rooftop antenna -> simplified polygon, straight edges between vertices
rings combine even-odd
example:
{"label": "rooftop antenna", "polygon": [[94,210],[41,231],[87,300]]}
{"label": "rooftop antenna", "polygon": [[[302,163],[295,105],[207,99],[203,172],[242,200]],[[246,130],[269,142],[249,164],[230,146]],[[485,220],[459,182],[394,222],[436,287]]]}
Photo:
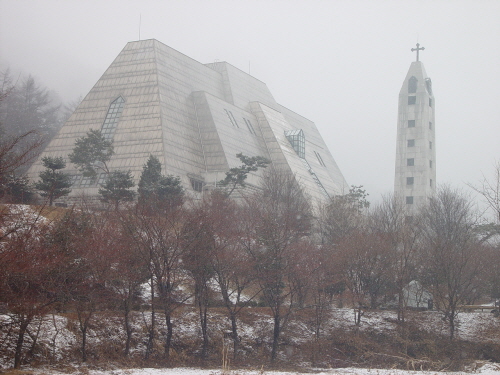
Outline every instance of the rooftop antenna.
{"label": "rooftop antenna", "polygon": [[140,13],[139,29],[139,40],[141,40],[141,26],[142,14]]}

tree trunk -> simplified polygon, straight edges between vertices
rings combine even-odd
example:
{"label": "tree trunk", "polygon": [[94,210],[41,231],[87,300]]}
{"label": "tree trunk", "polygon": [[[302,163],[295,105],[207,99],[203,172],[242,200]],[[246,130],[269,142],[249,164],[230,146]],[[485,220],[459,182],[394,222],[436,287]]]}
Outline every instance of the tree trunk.
{"label": "tree trunk", "polygon": [[281,330],[280,321],[281,319],[279,311],[275,312],[274,320],[273,339],[271,357],[271,363],[274,363],[277,356],[278,347],[279,345],[279,341]]}
{"label": "tree trunk", "polygon": [[455,327],[455,315],[454,313],[450,313],[449,320],[450,338],[450,340],[452,340],[454,339]]}
{"label": "tree trunk", "polygon": [[132,335],[132,326],[130,322],[130,301],[128,297],[124,302],[124,322],[126,334],[126,342],[124,355],[128,357],[130,350],[130,346]]}
{"label": "tree trunk", "polygon": [[[231,323],[232,330],[233,346],[233,360],[236,359],[238,350],[239,339],[237,331],[237,315],[235,310],[233,310],[233,304],[229,296],[228,289],[225,283],[221,282],[220,281],[221,293],[223,297],[224,303],[228,312]],[[237,302],[240,298],[240,294],[238,294]]]}
{"label": "tree trunk", "polygon": [[87,331],[87,327],[86,324],[82,330],[81,329],[82,335],[82,343],[81,347],[82,355],[82,362],[86,362],[87,360],[86,345]]}
{"label": "tree trunk", "polygon": [[154,289],[153,280],[151,280],[151,323],[148,335],[148,341],[146,349],[145,358],[145,360],[149,359],[149,357],[153,349],[154,340],[155,320],[155,314],[154,293]]}
{"label": "tree trunk", "polygon": [[[208,346],[209,342],[208,338],[207,323],[208,300],[208,296],[206,296],[206,290],[202,290],[201,293],[205,295],[201,296],[198,300],[199,311],[200,317],[200,321],[202,333],[202,338],[203,340],[201,356],[204,359],[206,359],[208,350]],[[207,288],[204,285],[202,288],[203,289]]]}
{"label": "tree trunk", "polygon": [[237,330],[237,326],[236,315],[234,311],[231,311],[230,314],[231,325],[232,329],[233,343],[233,359],[236,359],[238,350],[239,339]]}
{"label": "tree trunk", "polygon": [[22,356],[22,351],[24,340],[25,334],[27,330],[27,328],[31,320],[31,318],[27,317],[23,317],[21,321],[21,324],[19,328],[18,338],[17,339],[15,352],[14,359],[14,367],[15,369],[19,369],[21,364]]}
{"label": "tree trunk", "polygon": [[82,362],[86,362],[87,360],[86,344],[87,338],[87,333],[90,321],[92,317],[95,307],[92,301],[88,306],[87,312],[82,306],[77,307],[77,312],[80,330],[82,334],[82,341],[81,345],[82,357]]}
{"label": "tree trunk", "polygon": [[30,330],[26,330],[26,331],[31,338],[32,340],[32,344],[29,351],[28,352],[28,357],[32,357],[34,354],[35,349],[38,341],[39,336],[43,322],[43,320],[44,319],[40,318],[38,324],[35,336],[31,334]]}
{"label": "tree trunk", "polygon": [[397,317],[398,321],[404,323],[405,319],[405,308],[404,293],[401,287],[398,293],[398,315]]}
{"label": "tree trunk", "polygon": [[169,308],[168,311],[165,311],[165,317],[167,328],[167,334],[165,342],[165,357],[167,361],[170,359],[170,351],[173,333],[173,324],[171,320],[171,313]]}

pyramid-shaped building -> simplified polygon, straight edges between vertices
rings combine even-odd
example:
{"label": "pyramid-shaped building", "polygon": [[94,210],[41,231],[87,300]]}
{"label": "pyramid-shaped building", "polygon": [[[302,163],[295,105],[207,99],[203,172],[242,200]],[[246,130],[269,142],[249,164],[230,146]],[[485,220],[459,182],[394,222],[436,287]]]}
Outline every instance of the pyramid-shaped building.
{"label": "pyramid-shaped building", "polygon": [[[314,123],[277,103],[265,84],[257,79],[225,62],[202,64],[155,40],[142,40],[128,43],[83,100],[29,171],[29,176],[34,180],[43,169],[41,159],[46,156],[63,157],[67,161],[77,139],[84,136],[92,129],[99,129],[107,139],[112,140],[115,153],[108,164],[110,170],[131,170],[136,183],[150,154],[159,158],[164,174],[179,176],[186,190],[196,196],[224,178],[227,170],[242,164],[235,154],[242,153],[247,156],[262,156],[270,159],[274,167],[286,170],[294,174],[314,201],[345,193],[349,187]],[[96,197],[104,176],[95,181],[83,177],[73,165],[69,163],[65,171],[73,176],[73,186],[70,196],[59,199],[60,204],[84,195]],[[249,185],[258,186],[259,171],[248,178]]]}

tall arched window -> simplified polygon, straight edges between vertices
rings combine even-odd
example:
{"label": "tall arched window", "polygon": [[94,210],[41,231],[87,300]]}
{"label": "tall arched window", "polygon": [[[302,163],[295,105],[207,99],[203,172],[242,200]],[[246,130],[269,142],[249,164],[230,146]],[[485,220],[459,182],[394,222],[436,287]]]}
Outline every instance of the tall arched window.
{"label": "tall arched window", "polygon": [[110,105],[109,109],[104,122],[101,129],[102,136],[107,140],[112,140],[114,135],[115,130],[124,106],[125,100],[120,96],[114,100]]}
{"label": "tall arched window", "polygon": [[413,76],[409,79],[408,88],[408,93],[416,93],[417,91],[417,85],[418,81],[415,76]]}

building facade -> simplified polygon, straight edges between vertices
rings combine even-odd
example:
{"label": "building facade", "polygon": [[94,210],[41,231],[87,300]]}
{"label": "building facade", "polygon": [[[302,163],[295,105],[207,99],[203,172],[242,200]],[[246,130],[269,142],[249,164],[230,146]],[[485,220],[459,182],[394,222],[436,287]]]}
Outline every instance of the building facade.
{"label": "building facade", "polygon": [[[247,156],[262,156],[271,160],[273,167],[288,171],[302,184],[313,200],[322,200],[348,191],[347,183],[314,123],[277,103],[265,83],[225,62],[202,64],[155,40],[143,40],[128,43],[93,87],[29,171],[29,176],[35,180],[43,169],[41,159],[46,156],[68,158],[77,140],[91,130],[100,130],[107,139],[112,141],[115,153],[108,164],[109,170],[130,170],[137,185],[143,167],[150,155],[158,156],[165,174],[179,176],[185,189],[195,196],[216,186],[216,182],[223,179],[227,170],[242,164],[235,154],[242,153]],[[70,196],[59,199],[66,202],[81,196],[97,196],[99,185],[107,178],[103,173],[95,182],[85,177],[70,163],[65,171],[73,176],[73,186]],[[249,186],[258,186],[261,171],[248,177]]]}
{"label": "building facade", "polygon": [[431,80],[426,74],[423,63],[418,59],[418,52],[423,49],[417,43],[417,48],[411,51],[417,50],[417,61],[412,62],[401,88],[399,95],[397,131],[397,136],[394,191],[396,195],[402,197],[410,210],[426,202],[427,198],[435,192],[436,178],[435,104]]}

